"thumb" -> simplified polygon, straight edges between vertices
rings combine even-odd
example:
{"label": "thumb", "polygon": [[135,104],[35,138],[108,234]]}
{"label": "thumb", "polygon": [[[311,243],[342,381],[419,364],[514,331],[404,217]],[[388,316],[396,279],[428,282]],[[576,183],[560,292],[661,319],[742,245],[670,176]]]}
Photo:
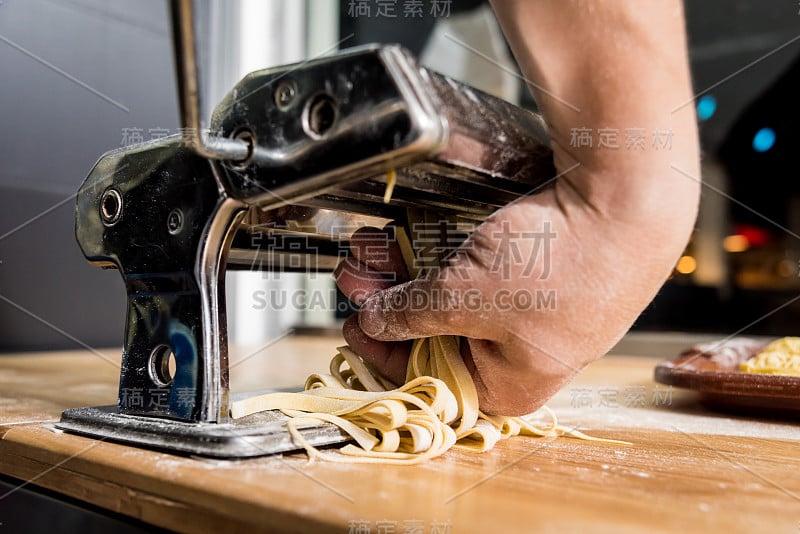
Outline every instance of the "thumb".
{"label": "thumb", "polygon": [[369,336],[380,341],[399,341],[439,335],[458,335],[472,337],[483,337],[481,324],[487,323],[480,319],[480,295],[477,289],[452,287],[439,276],[432,278],[417,279],[375,293],[364,302],[359,313],[359,326]]}

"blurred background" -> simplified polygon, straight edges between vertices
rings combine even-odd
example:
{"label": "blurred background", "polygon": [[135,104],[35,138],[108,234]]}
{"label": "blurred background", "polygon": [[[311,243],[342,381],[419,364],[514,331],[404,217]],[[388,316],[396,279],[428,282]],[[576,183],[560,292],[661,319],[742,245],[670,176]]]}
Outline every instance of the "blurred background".
{"label": "blurred background", "polygon": [[[178,133],[178,113],[166,0],[3,0],[0,4],[0,286],[0,352],[122,345],[125,297],[119,273],[88,266],[74,240],[74,194],[98,157],[108,150]],[[634,326],[635,332],[656,336],[675,331],[709,334],[800,335],[800,179],[791,158],[800,135],[794,122],[800,115],[800,6],[796,1],[692,0],[687,2],[692,71],[698,99],[690,104],[697,109],[704,151],[702,207],[695,234],[668,283]],[[518,104],[535,109],[487,3],[481,1],[405,0],[212,0],[201,3],[200,53],[208,115],[212,107],[244,74],[257,69],[323,55],[338,49],[373,42],[400,42],[410,49],[428,66]],[[228,274],[229,327],[232,344],[259,343],[293,330],[334,329],[347,311],[329,276],[238,272]],[[322,295],[311,302],[291,298],[298,293]],[[254,295],[277,294],[267,307]]]}

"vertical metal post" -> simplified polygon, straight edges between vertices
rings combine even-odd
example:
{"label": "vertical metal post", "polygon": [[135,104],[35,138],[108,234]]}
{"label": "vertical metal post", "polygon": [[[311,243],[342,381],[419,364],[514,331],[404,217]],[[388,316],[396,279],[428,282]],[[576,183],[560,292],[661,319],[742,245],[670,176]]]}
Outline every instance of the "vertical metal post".
{"label": "vertical metal post", "polygon": [[210,159],[215,159],[241,161],[247,159],[253,149],[242,139],[232,139],[209,136],[202,127],[200,118],[201,108],[200,78],[198,69],[193,0],[171,0],[170,5],[173,42],[180,114],[185,143],[197,154]]}

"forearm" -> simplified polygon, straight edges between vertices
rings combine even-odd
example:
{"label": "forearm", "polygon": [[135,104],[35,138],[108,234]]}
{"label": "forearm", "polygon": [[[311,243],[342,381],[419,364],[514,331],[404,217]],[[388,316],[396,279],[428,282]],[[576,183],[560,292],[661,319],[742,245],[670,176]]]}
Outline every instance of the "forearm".
{"label": "forearm", "polygon": [[[679,171],[699,179],[699,154],[694,108],[691,104],[675,110],[692,99],[692,91],[687,56],[682,4],[679,0],[654,0],[647,2],[632,0],[493,0],[493,7],[548,124],[558,169],[562,172],[577,164],[581,164],[563,177],[570,187],[562,187],[567,210],[573,202],[585,202],[605,217],[636,221],[648,217],[667,217],[687,235],[693,222],[699,193],[699,184]],[[591,147],[574,147],[573,131],[580,128],[589,129],[593,142]],[[598,132],[603,129],[618,132],[617,147],[599,146]],[[644,147],[625,147],[630,133],[645,134]],[[658,133],[671,137],[669,146],[655,147],[654,136]]]}

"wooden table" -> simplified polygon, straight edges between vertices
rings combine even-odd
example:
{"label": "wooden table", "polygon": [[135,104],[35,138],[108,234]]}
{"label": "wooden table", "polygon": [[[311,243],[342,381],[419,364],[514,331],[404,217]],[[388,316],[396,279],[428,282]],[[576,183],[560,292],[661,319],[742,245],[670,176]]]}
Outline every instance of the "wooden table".
{"label": "wooden table", "polygon": [[[0,356],[0,473],[157,525],[181,531],[256,531],[393,533],[574,531],[583,530],[625,532],[689,530],[797,533],[800,528],[800,431],[793,421],[764,422],[705,411],[692,393],[655,386],[651,378],[656,359],[609,355],[589,368],[549,403],[563,423],[596,436],[630,440],[629,446],[560,439],[513,438],[482,455],[456,451],[417,467],[307,463],[304,454],[237,461],[223,461],[183,457],[60,433],[51,426],[64,408],[114,403],[118,376],[118,350]],[[299,384],[312,371],[324,369],[338,338],[288,338],[262,352],[242,349],[232,356],[233,389],[241,391]]]}

